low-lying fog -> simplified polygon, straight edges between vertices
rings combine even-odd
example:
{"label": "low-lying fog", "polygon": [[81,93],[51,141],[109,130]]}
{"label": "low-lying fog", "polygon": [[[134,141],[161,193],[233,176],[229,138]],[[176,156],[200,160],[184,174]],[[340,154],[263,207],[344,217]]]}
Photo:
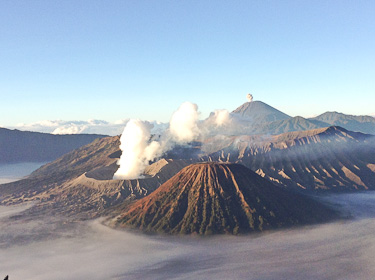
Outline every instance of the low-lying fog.
{"label": "low-lying fog", "polygon": [[355,219],[328,224],[291,230],[283,230],[255,236],[222,236],[207,238],[150,236],[111,229],[101,224],[100,220],[70,224],[58,217],[46,217],[35,219],[24,219],[20,214],[32,204],[0,208],[0,280],[9,275],[10,280],[21,279],[138,279],[372,279],[375,274],[375,192],[328,196],[324,199],[335,204],[346,215],[352,215]]}
{"label": "low-lying fog", "polygon": [[329,196],[328,200],[337,202],[338,206],[348,213],[352,213],[357,217],[353,220],[334,223],[300,229],[278,231],[258,236],[222,236],[211,238],[173,237],[148,236],[111,229],[103,225],[97,220],[64,227],[58,218],[46,217],[38,221],[8,218],[30,206],[0,207],[0,224],[2,229],[0,235],[0,277],[7,275],[12,279],[182,279],[371,279],[375,272],[375,192]]}
{"label": "low-lying fog", "polygon": [[42,163],[28,162],[29,163],[24,163],[4,164],[0,164],[0,184],[3,184],[18,180],[19,179],[30,174],[32,172],[41,166],[45,164],[46,163]]}

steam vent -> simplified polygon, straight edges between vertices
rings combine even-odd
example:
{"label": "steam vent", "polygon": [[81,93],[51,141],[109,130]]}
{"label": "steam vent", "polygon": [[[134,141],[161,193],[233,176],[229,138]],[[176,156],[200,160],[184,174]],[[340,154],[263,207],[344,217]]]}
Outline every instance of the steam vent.
{"label": "steam vent", "polygon": [[263,230],[322,222],[335,218],[336,214],[327,207],[313,200],[301,195],[282,190],[242,165],[233,164],[214,163],[198,163],[187,166],[148,196],[136,202],[115,219],[114,223],[119,226],[139,229],[146,232],[153,232],[173,234],[198,234],[202,235],[215,234],[234,234],[263,231]]}

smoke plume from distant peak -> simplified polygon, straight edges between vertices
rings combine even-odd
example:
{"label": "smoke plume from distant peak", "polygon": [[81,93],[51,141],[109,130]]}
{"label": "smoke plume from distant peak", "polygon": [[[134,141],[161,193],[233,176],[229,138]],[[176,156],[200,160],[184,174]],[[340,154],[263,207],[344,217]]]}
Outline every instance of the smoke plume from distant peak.
{"label": "smoke plume from distant peak", "polygon": [[253,95],[249,93],[248,93],[246,97],[248,101],[248,102],[252,102],[253,100]]}

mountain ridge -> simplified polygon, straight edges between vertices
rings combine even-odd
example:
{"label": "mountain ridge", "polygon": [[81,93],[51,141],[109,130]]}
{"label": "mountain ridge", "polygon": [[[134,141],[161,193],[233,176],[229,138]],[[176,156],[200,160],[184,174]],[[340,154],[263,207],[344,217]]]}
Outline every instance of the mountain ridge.
{"label": "mountain ridge", "polygon": [[332,112],[326,112],[316,117],[308,119],[318,125],[328,125],[341,126],[349,130],[354,131],[375,135],[375,118],[371,116],[361,115],[362,116],[348,115],[334,111]]}
{"label": "mountain ridge", "polygon": [[56,135],[45,133],[15,130],[12,130],[4,128],[0,128],[0,163],[35,162],[45,162],[57,159],[59,157],[73,150],[90,143],[96,139],[106,137],[105,135],[89,134]]}

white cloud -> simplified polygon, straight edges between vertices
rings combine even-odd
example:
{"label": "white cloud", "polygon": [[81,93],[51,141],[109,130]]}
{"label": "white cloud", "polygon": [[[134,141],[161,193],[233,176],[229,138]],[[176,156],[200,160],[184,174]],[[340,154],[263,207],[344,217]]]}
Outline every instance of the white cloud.
{"label": "white cloud", "polygon": [[[121,134],[129,119],[118,120],[112,123],[102,120],[97,120],[92,119],[85,121],[81,121],[73,120],[75,121],[51,120],[45,120],[37,122],[31,123],[21,123],[9,128],[21,130],[26,131],[31,131],[47,133],[58,134],[99,134],[110,135],[112,136]],[[152,121],[153,126],[152,133],[159,133],[165,129],[168,125],[160,122]]]}

